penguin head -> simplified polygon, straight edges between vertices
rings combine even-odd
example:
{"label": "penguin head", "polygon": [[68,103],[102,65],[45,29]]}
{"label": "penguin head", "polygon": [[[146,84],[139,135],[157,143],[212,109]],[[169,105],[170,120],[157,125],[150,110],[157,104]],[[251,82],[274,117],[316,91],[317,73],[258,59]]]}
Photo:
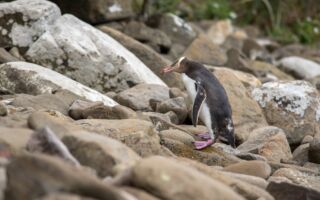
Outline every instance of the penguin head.
{"label": "penguin head", "polygon": [[174,72],[183,73],[187,70],[187,66],[186,63],[188,59],[185,57],[181,57],[178,59],[170,65],[163,67],[161,70],[162,73],[169,73]]}

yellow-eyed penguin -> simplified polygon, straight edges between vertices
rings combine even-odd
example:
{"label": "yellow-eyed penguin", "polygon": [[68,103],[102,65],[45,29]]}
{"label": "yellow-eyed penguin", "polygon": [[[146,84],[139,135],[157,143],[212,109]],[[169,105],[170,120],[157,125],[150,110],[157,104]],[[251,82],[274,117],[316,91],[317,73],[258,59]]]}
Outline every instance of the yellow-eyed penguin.
{"label": "yellow-eyed penguin", "polygon": [[194,144],[196,149],[202,149],[213,144],[220,135],[233,147],[235,147],[235,143],[234,130],[232,118],[232,112],[227,95],[223,87],[216,77],[201,64],[190,60],[185,57],[181,57],[171,65],[163,67],[161,72],[165,73],[176,72],[181,73],[182,78],[190,98],[193,100],[192,115],[192,122],[195,127],[198,121],[199,116],[210,132],[197,135],[206,141],[196,141]]}

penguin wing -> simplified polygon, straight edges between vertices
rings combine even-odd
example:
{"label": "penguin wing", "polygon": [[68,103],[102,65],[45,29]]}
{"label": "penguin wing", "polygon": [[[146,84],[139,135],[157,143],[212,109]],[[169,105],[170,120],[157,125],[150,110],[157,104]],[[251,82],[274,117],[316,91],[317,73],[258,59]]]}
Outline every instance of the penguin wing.
{"label": "penguin wing", "polygon": [[204,88],[201,84],[200,82],[195,82],[195,87],[197,92],[196,96],[194,100],[192,111],[192,122],[194,126],[196,126],[198,122],[199,113],[202,105],[206,98],[207,97],[206,92]]}

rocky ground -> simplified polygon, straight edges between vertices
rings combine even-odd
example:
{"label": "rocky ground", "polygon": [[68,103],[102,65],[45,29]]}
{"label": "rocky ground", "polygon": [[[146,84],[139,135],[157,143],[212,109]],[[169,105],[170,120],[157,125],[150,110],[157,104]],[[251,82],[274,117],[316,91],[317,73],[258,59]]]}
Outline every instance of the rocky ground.
{"label": "rocky ground", "polygon": [[[289,200],[320,199],[320,51],[296,44],[282,46],[260,34],[255,27],[238,28],[229,21],[213,21],[187,22],[172,14],[138,17],[138,11],[132,7],[130,1],[87,1],[90,9],[80,13],[77,2],[70,6],[71,1],[55,0],[58,5],[44,0],[20,0],[9,3],[0,3],[0,137],[0,199],[13,200],[86,200],[101,199],[124,200],[197,200],[230,199]],[[218,142],[205,150],[198,151],[193,149],[192,142],[198,139],[196,135],[207,131],[201,123],[195,128],[190,124],[190,102],[178,74],[164,76],[159,72],[160,68],[182,55],[203,63],[221,82],[226,90],[233,110],[237,149]],[[65,12],[70,14],[61,14],[60,8]]]}

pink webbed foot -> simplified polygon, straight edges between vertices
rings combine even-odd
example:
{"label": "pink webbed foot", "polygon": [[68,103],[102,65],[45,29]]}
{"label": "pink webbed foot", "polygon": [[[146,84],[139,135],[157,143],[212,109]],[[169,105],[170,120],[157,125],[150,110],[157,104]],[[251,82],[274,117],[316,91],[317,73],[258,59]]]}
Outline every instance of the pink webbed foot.
{"label": "pink webbed foot", "polygon": [[201,133],[196,135],[198,136],[198,137],[205,140],[211,139],[210,134],[208,133]]}
{"label": "pink webbed foot", "polygon": [[210,139],[206,141],[196,141],[192,143],[195,145],[195,149],[200,150],[212,145],[214,142],[212,139]]}

